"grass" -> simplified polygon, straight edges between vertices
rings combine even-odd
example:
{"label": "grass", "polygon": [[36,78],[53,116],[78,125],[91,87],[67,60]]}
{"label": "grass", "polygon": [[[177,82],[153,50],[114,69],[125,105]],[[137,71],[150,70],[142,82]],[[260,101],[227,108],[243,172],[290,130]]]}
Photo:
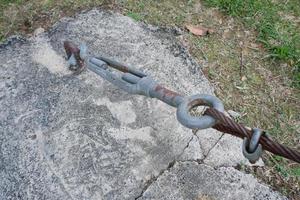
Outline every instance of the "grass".
{"label": "grass", "polygon": [[13,34],[24,33],[29,33],[33,32],[36,28],[41,27],[47,28],[64,16],[70,16],[76,12],[82,10],[101,5],[103,6],[110,5],[111,1],[107,0],[0,0],[0,41],[4,39],[8,36]]}
{"label": "grass", "polygon": [[270,51],[270,57],[276,59],[281,60],[289,64],[290,71],[292,71],[293,80],[292,85],[296,87],[300,88],[300,32],[299,26],[290,21],[283,18],[279,13],[280,11],[285,12],[289,11],[290,8],[296,16],[300,16],[300,9],[299,2],[293,1],[286,5],[281,2],[274,3],[274,1],[268,0],[204,0],[209,5],[218,7],[229,15],[239,18],[246,25],[255,29],[258,33],[257,40],[264,44],[264,47]]}
{"label": "grass", "polygon": [[[0,0],[0,34],[3,40],[10,35],[20,33],[31,33],[38,27],[47,28],[61,17],[73,15],[77,11],[97,6],[117,10],[137,21],[143,21],[154,25],[171,27],[175,26],[183,29],[188,24],[199,25],[214,29],[215,33],[206,37],[197,37],[186,32],[178,38],[189,50],[202,66],[202,70],[215,86],[217,96],[223,100],[226,108],[241,113],[240,121],[251,127],[259,127],[268,130],[271,136],[282,143],[300,150],[300,119],[299,112],[300,108],[299,67],[300,5],[298,0],[287,0],[283,3],[278,0],[205,0],[201,1],[195,0],[168,0],[157,2],[145,0],[121,0],[115,1],[93,0],[40,0],[20,0],[14,1]],[[300,165],[270,154],[265,154],[263,158],[266,164],[265,168],[251,168],[250,171],[291,198],[296,198],[300,191]]]}
{"label": "grass", "polygon": [[133,19],[137,21],[140,21],[142,18],[143,17],[139,15],[139,14],[131,12],[126,13],[127,16],[132,18]]}

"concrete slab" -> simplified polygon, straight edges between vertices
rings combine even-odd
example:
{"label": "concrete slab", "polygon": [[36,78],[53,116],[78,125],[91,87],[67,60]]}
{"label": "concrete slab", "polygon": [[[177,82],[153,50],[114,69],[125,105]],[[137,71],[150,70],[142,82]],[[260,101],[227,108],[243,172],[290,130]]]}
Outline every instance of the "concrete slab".
{"label": "concrete slab", "polygon": [[169,170],[164,173],[152,184],[146,189],[139,199],[165,199],[172,200],[170,199],[179,200],[191,199],[200,200],[212,200],[219,199],[226,200],[255,199],[274,200],[283,199],[281,195],[272,191],[266,186],[257,182],[253,176],[248,174],[247,175],[240,172],[231,167],[221,167],[217,169],[212,168],[212,167],[194,162],[178,162]]}
{"label": "concrete slab", "polygon": [[[106,56],[139,68],[150,74],[166,86],[183,94],[213,93],[213,89],[201,72],[200,67],[176,41],[176,34],[161,29],[136,22],[126,16],[96,10],[80,14],[73,19],[64,19],[58,23],[47,33],[38,32],[36,37],[25,39],[11,38],[7,43],[0,46],[0,162],[0,199],[132,199],[140,197],[150,183],[172,167],[177,160],[185,161],[190,160],[205,161],[208,153],[213,152],[215,156],[222,151],[230,151],[234,153],[224,154],[216,164],[220,166],[233,156],[242,154],[239,150],[227,144],[236,139],[228,140],[223,148],[213,151],[220,138],[221,134],[216,132],[211,133],[210,129],[193,134],[191,130],[183,127],[177,122],[174,109],[157,100],[139,96],[129,95],[87,70],[78,76],[73,76],[67,69],[62,42],[67,39],[78,43],[85,42],[93,53]],[[191,172],[197,180],[207,175],[192,164]],[[239,157],[228,165],[233,166],[246,159]],[[229,192],[233,190],[224,179],[223,189]],[[209,168],[211,176],[218,175],[218,169]],[[247,176],[235,170],[231,175],[240,177]],[[237,186],[241,187],[239,180],[232,180]],[[182,191],[194,188],[185,185]],[[212,161],[207,164],[216,165]],[[270,189],[268,195],[273,195]]]}

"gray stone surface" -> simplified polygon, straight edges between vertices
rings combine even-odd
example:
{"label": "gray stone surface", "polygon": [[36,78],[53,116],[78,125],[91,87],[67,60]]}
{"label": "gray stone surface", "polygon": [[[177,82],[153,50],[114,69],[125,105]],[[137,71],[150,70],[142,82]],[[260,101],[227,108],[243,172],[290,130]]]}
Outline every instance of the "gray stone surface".
{"label": "gray stone surface", "polygon": [[[11,39],[0,47],[0,199],[133,199],[143,196],[144,191],[158,198],[169,199],[162,190],[150,190],[155,184],[155,180],[164,180],[159,177],[172,168],[177,161],[187,162],[191,168],[187,169],[185,164],[176,165],[176,176],[190,174],[185,185],[179,184],[177,192],[184,198],[186,192],[194,193],[204,191],[192,186],[200,180],[217,180],[221,169],[214,169],[205,165],[189,164],[191,160],[215,166],[234,166],[245,161],[237,146],[241,142],[235,138],[219,143],[222,134],[210,129],[199,131],[195,134],[190,130],[180,125],[176,120],[175,109],[157,100],[139,96],[129,95],[87,70],[78,76],[73,76],[67,69],[62,43],[66,39],[79,43],[85,42],[92,53],[110,57],[141,69],[150,74],[167,87],[184,94],[213,93],[213,89],[201,72],[199,66],[176,41],[176,33],[137,23],[127,17],[102,11],[92,10],[73,19],[64,19],[58,23],[48,32],[37,31],[36,36],[28,39]],[[221,168],[230,172],[232,183],[238,187],[243,187],[239,177],[256,186],[259,194],[267,187],[262,186],[254,180],[232,168]],[[230,197],[232,188],[226,178],[221,180],[222,192]],[[266,194],[272,197],[284,198],[269,189]],[[172,182],[165,184],[166,190],[175,186]],[[208,185],[214,185],[213,181],[208,181]],[[220,195],[215,198],[224,199]],[[214,160],[219,154],[218,161]],[[205,174],[206,170],[212,174]]]}
{"label": "gray stone surface", "polygon": [[166,199],[183,200],[188,199],[203,200],[226,199],[230,200],[251,199],[259,199],[270,200],[283,199],[278,193],[274,193],[266,186],[258,183],[252,175],[246,175],[238,171],[231,167],[221,167],[217,169],[212,168],[212,167],[194,162],[178,162],[168,171],[164,173],[152,184],[144,192],[140,199]]}

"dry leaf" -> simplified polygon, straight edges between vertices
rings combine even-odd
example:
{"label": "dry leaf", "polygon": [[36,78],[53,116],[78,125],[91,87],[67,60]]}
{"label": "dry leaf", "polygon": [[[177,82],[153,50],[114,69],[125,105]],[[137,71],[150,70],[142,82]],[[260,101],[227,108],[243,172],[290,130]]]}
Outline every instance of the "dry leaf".
{"label": "dry leaf", "polygon": [[212,29],[204,28],[206,27],[196,26],[190,25],[186,25],[186,28],[193,34],[199,36],[206,36],[204,35],[212,34],[214,31]]}
{"label": "dry leaf", "polygon": [[246,76],[242,76],[241,79],[242,81],[246,81],[247,80]]}

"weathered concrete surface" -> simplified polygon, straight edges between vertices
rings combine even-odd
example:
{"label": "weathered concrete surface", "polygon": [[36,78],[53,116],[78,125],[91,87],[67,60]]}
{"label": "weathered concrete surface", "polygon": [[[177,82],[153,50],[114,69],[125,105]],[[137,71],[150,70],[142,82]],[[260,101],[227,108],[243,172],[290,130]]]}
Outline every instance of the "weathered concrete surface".
{"label": "weathered concrete surface", "polygon": [[164,173],[150,186],[144,191],[143,196],[139,199],[166,199],[183,200],[188,199],[203,200],[226,199],[232,200],[249,199],[261,199],[268,200],[283,199],[280,195],[272,192],[268,187],[260,184],[254,179],[252,175],[246,175],[238,171],[231,167],[223,167],[216,169],[212,168],[212,167],[194,162],[179,162],[174,165],[171,170]]}
{"label": "weathered concrete surface", "polygon": [[[67,39],[77,43],[84,42],[90,47],[90,52],[107,56],[144,70],[169,88],[184,94],[213,93],[212,89],[197,65],[183,48],[177,44],[173,33],[137,23],[125,16],[93,10],[78,16],[74,19],[66,19],[55,25],[51,31],[26,40],[12,39],[9,44],[0,47],[0,181],[0,199],[132,199],[142,196],[147,187],[178,161],[195,160],[200,163],[204,162],[214,166],[232,166],[245,161],[239,148],[241,141],[234,138],[219,144],[221,134],[209,129],[195,133],[183,127],[177,122],[174,109],[157,100],[139,96],[130,95],[122,91],[88,71],[76,77],[70,74],[63,56],[62,42]],[[202,179],[217,180],[219,171],[202,164],[200,168],[192,164],[189,172],[185,172],[184,165],[175,165],[182,174],[190,173],[189,179],[186,185],[178,185],[183,196],[187,190],[198,194],[189,183],[194,183]],[[230,199],[232,189],[225,180],[221,183],[223,192]],[[236,177],[247,176],[230,167],[231,176]],[[263,189],[267,187],[259,184],[251,177],[249,183]],[[278,198],[278,194],[268,189],[267,195]],[[231,181],[238,187],[244,187],[236,178]],[[202,168],[208,169],[212,173],[208,176]],[[251,200],[249,191],[236,189],[245,192]],[[165,191],[157,191],[159,196]],[[213,161],[216,155],[218,162]],[[204,189],[199,191],[210,193]],[[169,183],[171,188],[175,184]]]}

